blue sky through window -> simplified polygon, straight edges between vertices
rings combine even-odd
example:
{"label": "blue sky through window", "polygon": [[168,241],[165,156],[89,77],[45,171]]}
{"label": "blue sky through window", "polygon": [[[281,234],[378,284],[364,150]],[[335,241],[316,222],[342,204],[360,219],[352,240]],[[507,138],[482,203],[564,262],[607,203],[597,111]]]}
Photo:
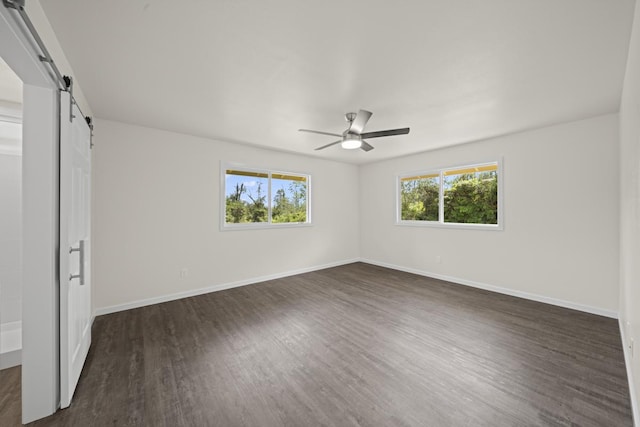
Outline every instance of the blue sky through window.
{"label": "blue sky through window", "polygon": [[[257,196],[258,184],[261,184],[261,193],[264,197],[268,195],[268,178],[264,177],[249,176],[230,174],[226,174],[225,179],[225,197],[234,194],[236,190],[236,185],[244,184],[246,191],[241,195],[241,200],[251,203],[250,194],[254,197]],[[294,181],[287,179],[282,179],[272,178],[272,200],[276,193],[279,189],[283,189],[288,199],[292,199],[293,195],[289,185]]]}
{"label": "blue sky through window", "polygon": [[262,196],[268,196],[268,178],[264,177],[247,176],[228,174],[226,174],[225,181],[225,197],[235,193],[237,185],[244,184],[245,192],[241,195],[241,200],[251,203],[249,196],[257,197],[258,185],[261,184],[261,189],[260,189]]}

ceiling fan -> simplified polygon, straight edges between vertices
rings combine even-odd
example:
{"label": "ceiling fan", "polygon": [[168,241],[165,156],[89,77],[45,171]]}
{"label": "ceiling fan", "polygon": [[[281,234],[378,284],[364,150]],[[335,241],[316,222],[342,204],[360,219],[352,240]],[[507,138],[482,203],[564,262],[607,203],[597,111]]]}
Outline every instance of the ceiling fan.
{"label": "ceiling fan", "polygon": [[355,149],[360,148],[367,152],[375,148],[367,143],[364,139],[376,138],[381,137],[408,134],[411,128],[404,128],[380,131],[369,132],[363,133],[364,128],[373,113],[365,110],[359,110],[359,113],[347,113],[344,118],[349,122],[349,126],[342,134],[338,134],[320,131],[305,129],[299,129],[299,131],[319,134],[338,137],[342,139],[317,148],[314,150],[321,150],[332,146],[341,143],[342,147],[346,149]]}

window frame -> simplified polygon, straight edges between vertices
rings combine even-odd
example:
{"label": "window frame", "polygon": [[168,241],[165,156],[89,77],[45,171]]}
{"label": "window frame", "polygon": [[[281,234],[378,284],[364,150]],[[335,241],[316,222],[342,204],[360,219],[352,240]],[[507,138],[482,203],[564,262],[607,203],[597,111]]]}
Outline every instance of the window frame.
{"label": "window frame", "polygon": [[[434,168],[396,174],[396,183],[395,224],[401,226],[427,227],[467,229],[476,229],[500,231],[504,229],[504,209],[503,192],[504,185],[503,158],[481,162],[467,163],[439,168]],[[496,169],[498,176],[497,201],[498,205],[497,220],[497,224],[452,223],[444,221],[444,180],[446,172],[465,169],[488,166],[496,165]],[[438,175],[439,179],[438,212],[438,221],[402,220],[402,180],[410,177],[423,175]]]}
{"label": "window frame", "polygon": [[[259,229],[270,229],[300,227],[308,227],[313,225],[311,211],[311,174],[307,173],[255,167],[245,165],[240,163],[228,162],[221,162],[220,175],[220,208],[219,212],[220,218],[219,225],[221,231]],[[267,221],[263,222],[247,223],[226,223],[226,176],[228,170],[235,170],[252,173],[267,174]],[[306,178],[306,222],[272,223],[272,175],[288,175]]]}

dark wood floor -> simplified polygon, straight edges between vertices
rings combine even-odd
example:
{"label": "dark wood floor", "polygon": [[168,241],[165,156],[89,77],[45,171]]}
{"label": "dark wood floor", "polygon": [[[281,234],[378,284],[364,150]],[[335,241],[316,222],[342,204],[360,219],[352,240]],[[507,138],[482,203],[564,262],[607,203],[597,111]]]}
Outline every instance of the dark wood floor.
{"label": "dark wood floor", "polygon": [[9,426],[20,425],[21,415],[21,368],[18,366],[16,367],[0,370],[0,426],[4,427]]}
{"label": "dark wood floor", "polygon": [[39,426],[318,426],[516,426],[533,425],[632,426],[632,421],[625,367],[617,322],[610,319],[358,263],[316,272],[99,317],[94,323],[93,344],[71,407],[35,424]]}

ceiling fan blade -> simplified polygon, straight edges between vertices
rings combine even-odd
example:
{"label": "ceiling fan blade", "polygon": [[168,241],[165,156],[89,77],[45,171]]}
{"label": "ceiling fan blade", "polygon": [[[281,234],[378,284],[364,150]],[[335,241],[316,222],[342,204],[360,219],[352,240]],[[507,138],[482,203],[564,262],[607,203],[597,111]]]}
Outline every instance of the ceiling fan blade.
{"label": "ceiling fan blade", "polygon": [[305,129],[300,129],[297,131],[312,133],[325,135],[338,137],[342,137],[342,135],[340,134],[331,133],[327,132],[313,130]]}
{"label": "ceiling fan blade", "polygon": [[349,131],[358,134],[362,133],[366,124],[369,120],[372,115],[372,113],[366,110],[359,110],[355,118],[350,127]]}
{"label": "ceiling fan blade", "polygon": [[315,149],[316,151],[324,149],[337,144],[343,142],[342,138],[341,140],[336,141],[326,145],[319,147]]}
{"label": "ceiling fan blade", "polygon": [[370,151],[375,148],[366,142],[364,141],[361,141],[362,144],[360,148],[366,152]]}
{"label": "ceiling fan blade", "polygon": [[411,128],[401,128],[399,129],[387,130],[370,132],[361,134],[361,138],[374,138],[390,136],[408,134]]}

